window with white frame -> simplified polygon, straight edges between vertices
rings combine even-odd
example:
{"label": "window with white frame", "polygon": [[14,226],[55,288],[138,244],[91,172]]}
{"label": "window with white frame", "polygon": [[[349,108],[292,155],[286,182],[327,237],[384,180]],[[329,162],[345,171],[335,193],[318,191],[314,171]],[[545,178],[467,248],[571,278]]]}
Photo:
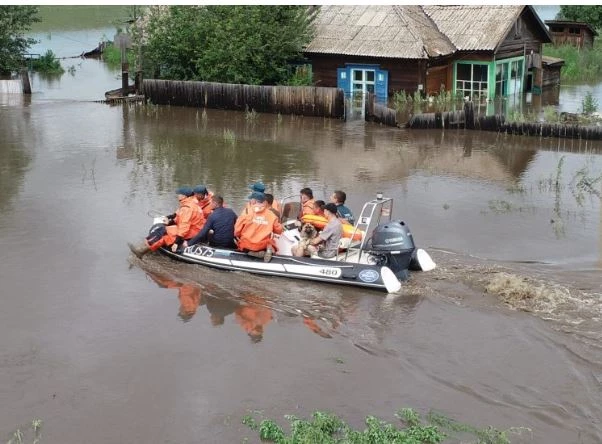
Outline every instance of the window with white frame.
{"label": "window with white frame", "polygon": [[456,69],[456,92],[460,94],[464,97],[477,98],[487,98],[488,90],[488,64],[468,63],[458,63]]}

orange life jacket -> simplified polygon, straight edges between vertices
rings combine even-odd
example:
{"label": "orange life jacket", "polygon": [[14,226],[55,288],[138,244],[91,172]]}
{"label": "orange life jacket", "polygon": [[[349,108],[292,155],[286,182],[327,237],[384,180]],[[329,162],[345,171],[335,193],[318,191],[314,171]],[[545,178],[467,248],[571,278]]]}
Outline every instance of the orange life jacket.
{"label": "orange life jacket", "polygon": [[[307,214],[302,217],[302,223],[311,223],[315,227],[320,230],[324,228],[328,222],[328,220],[325,216],[321,216],[313,214]],[[342,221],[342,237],[349,238],[353,236],[353,240],[362,240],[364,233],[361,229],[356,231],[354,236],[355,227],[347,222]]]}
{"label": "orange life jacket", "polygon": [[234,231],[234,235],[239,238],[238,245],[239,250],[244,250],[257,251],[264,250],[271,245],[275,252],[275,243],[272,238],[272,233],[281,234],[283,229],[278,218],[263,204],[260,211],[256,212],[251,208],[249,212],[243,212],[238,218],[235,224]]}
{"label": "orange life jacket", "polygon": [[213,196],[213,192],[208,192],[206,198],[200,201],[197,199],[198,206],[199,206],[203,214],[205,219],[211,214],[213,210],[211,207],[211,200]]}

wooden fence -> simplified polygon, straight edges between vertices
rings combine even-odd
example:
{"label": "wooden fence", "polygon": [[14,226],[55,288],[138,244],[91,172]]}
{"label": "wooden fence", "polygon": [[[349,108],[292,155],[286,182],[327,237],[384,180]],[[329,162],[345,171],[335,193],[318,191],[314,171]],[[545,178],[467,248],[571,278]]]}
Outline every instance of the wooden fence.
{"label": "wooden fence", "polygon": [[530,122],[506,122],[505,117],[500,115],[490,116],[475,116],[472,102],[467,102],[462,111],[417,114],[410,119],[406,126],[415,129],[427,129],[462,128],[496,132],[517,135],[594,140],[602,140],[602,127],[596,126],[585,126],[573,123],[568,124],[560,123]]}
{"label": "wooden fence", "polygon": [[345,113],[344,94],[342,89],[321,87],[298,86],[268,86],[233,84],[193,81],[179,81],[148,79],[143,79],[143,92],[147,99],[154,104],[197,107],[202,107],[243,111],[248,110],[264,113],[276,113],[335,118],[344,118]]}

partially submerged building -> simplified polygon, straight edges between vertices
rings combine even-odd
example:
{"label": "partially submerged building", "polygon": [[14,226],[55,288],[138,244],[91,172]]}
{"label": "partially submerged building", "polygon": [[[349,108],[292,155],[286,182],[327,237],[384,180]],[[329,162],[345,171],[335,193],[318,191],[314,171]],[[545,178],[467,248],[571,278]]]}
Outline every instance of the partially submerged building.
{"label": "partially submerged building", "polygon": [[473,5],[453,6],[419,6],[415,5],[387,6],[336,6],[321,6],[316,21],[316,35],[304,52],[311,62],[315,81],[318,85],[342,88],[348,94],[372,92],[382,101],[399,90],[411,93],[418,90],[430,96],[445,91],[476,99],[492,99],[517,93],[541,90],[543,77],[541,60],[542,45],[552,41],[547,29],[531,6],[518,5],[484,6]]}
{"label": "partially submerged building", "polygon": [[548,20],[544,22],[549,28],[549,32],[552,38],[552,42],[555,46],[564,45],[571,45],[581,49],[582,48],[587,48],[591,49],[593,47],[594,39],[599,33],[587,23],[578,21],[554,20]]}

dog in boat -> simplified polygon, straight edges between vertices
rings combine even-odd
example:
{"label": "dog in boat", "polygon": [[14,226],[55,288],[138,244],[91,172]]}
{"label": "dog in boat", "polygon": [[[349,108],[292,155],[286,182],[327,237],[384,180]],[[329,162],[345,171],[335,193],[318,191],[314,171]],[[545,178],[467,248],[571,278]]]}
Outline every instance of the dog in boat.
{"label": "dog in boat", "polygon": [[300,234],[299,247],[303,247],[304,251],[306,251],[309,245],[311,240],[318,236],[318,232],[316,228],[310,223],[305,222],[301,227]]}

